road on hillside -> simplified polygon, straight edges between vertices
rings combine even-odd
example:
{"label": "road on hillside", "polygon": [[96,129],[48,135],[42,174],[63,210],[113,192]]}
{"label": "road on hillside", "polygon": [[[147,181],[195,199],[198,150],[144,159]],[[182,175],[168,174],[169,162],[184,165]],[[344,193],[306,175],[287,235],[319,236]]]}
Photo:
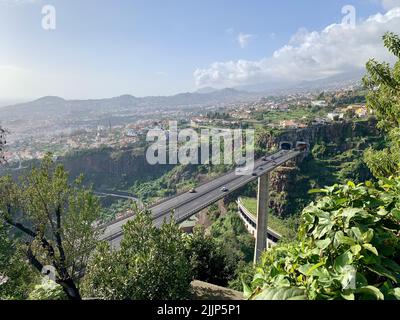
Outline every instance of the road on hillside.
{"label": "road on hillside", "polygon": [[[165,221],[173,218],[177,223],[181,223],[208,206],[253,181],[257,180],[259,176],[272,171],[283,164],[292,159],[297,157],[302,152],[295,150],[282,150],[274,154],[258,160],[255,163],[254,169],[250,174],[244,175],[239,175],[235,169],[222,176],[212,180],[197,187],[195,193],[191,193],[187,192],[168,199],[150,208],[154,223],[158,228]],[[108,224],[105,229],[102,239],[109,241],[114,247],[118,247],[122,237],[122,226],[134,217],[130,216]]]}

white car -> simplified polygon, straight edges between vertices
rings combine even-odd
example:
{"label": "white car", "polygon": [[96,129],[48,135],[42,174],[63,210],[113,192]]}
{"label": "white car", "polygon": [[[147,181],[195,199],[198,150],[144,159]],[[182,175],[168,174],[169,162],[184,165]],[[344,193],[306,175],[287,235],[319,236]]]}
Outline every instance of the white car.
{"label": "white car", "polygon": [[221,188],[221,191],[224,192],[228,192],[229,191],[227,187],[226,188],[225,186]]}

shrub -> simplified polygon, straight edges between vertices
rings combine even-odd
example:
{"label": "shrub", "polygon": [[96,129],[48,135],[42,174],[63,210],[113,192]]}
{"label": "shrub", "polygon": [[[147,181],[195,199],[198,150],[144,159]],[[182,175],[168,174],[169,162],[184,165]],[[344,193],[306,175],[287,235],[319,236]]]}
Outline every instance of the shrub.
{"label": "shrub", "polygon": [[325,189],[312,191],[327,194],[315,203],[311,203],[302,213],[298,242],[278,246],[264,253],[250,286],[245,285],[245,294],[252,299],[400,299],[399,281],[400,277],[400,242],[399,238],[400,230],[399,222],[400,216],[400,178],[389,178],[374,184],[370,182],[357,185],[351,182],[344,186],[336,185]]}
{"label": "shrub", "polygon": [[191,269],[185,254],[185,244],[183,234],[173,222],[163,224],[159,229],[153,225],[150,215],[146,212],[138,212],[133,220],[129,222],[123,227],[124,237],[119,250],[112,249],[108,243],[100,243],[88,266],[83,285],[84,295],[89,298],[94,298],[116,300],[166,300],[183,299],[187,297],[189,293],[191,278]]}

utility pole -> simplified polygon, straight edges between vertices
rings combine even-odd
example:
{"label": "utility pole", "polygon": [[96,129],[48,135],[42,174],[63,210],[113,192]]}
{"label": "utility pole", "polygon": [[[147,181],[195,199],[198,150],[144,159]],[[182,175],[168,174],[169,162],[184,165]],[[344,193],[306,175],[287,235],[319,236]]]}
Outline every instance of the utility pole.
{"label": "utility pole", "polygon": [[259,177],[258,182],[257,210],[256,240],[254,258],[254,264],[256,264],[261,256],[263,252],[267,247],[267,238],[268,234],[267,229],[268,220],[269,202],[270,175],[270,174],[269,172]]}

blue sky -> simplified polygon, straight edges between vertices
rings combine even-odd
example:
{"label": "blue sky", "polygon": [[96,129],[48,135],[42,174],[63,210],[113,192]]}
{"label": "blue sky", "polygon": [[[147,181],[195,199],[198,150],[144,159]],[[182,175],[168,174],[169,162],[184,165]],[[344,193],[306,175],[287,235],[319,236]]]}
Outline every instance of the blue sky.
{"label": "blue sky", "polygon": [[[371,35],[355,46],[371,46],[371,52],[380,41],[377,36],[381,31],[397,27],[400,14],[393,14],[383,22],[377,18],[367,26],[365,20],[379,12],[384,16],[391,9],[400,4],[399,0],[338,0],[332,1],[310,0],[297,1],[289,0],[270,1],[264,0],[108,0],[0,0],[0,99],[29,99],[47,95],[56,95],[68,98],[96,98],[130,94],[139,96],[150,95],[168,95],[180,92],[197,90],[201,86],[225,87],[263,82],[275,77],[281,81],[305,80],[311,72],[316,78],[342,71],[344,67],[354,68],[359,67],[341,57],[339,63],[323,70],[317,65],[323,58],[305,66],[303,62],[323,54],[309,50],[305,53],[304,47],[326,45],[324,52],[334,52],[337,40],[331,31],[328,38],[323,30],[329,25],[340,24],[343,16],[341,10],[344,5],[351,4],[356,8],[358,33]],[[56,9],[56,30],[44,31],[41,25],[41,10],[44,4],[52,4]],[[290,76],[281,70],[290,70],[296,59],[300,59],[302,71]],[[354,31],[349,37],[349,43],[360,38]],[[344,43],[339,43],[338,48],[342,48]],[[360,49],[360,59],[364,58]]]}

